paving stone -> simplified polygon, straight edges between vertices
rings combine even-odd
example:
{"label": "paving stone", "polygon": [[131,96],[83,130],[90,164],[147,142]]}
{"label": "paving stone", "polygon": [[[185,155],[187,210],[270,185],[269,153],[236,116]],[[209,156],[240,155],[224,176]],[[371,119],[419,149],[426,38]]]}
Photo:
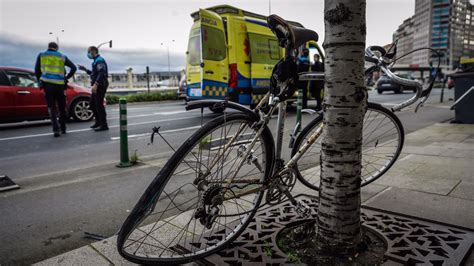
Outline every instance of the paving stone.
{"label": "paving stone", "polygon": [[410,157],[410,162],[436,165],[451,166],[459,168],[471,168],[472,166],[473,161],[471,159],[467,158],[453,158],[441,156],[414,155],[415,154]]}
{"label": "paving stone", "polygon": [[473,212],[474,201],[422,192],[393,187],[382,192],[365,202],[364,205],[370,206],[376,208],[414,216],[432,220],[442,222],[474,229],[474,210]]}
{"label": "paving stone", "polygon": [[389,186],[414,190],[443,195],[447,195],[460,181],[460,179],[450,179],[441,177],[435,177],[428,175],[419,175],[415,173],[408,174],[402,174],[396,175],[390,174],[382,176],[379,180],[374,182],[379,185]]}
{"label": "paving stone", "polygon": [[97,242],[93,243],[92,246],[109,260],[115,265],[137,265],[126,260],[118,253],[116,243],[117,238],[116,236]]}
{"label": "paving stone", "polygon": [[96,265],[98,266],[103,265],[112,265],[111,263],[89,246],[84,246],[84,247],[71,251],[49,259],[40,262],[34,265],[42,266],[57,265],[63,265],[67,266],[74,265],[78,266],[85,265],[83,266]]}
{"label": "paving stone", "polygon": [[449,194],[449,196],[454,197],[472,200],[474,201],[474,181],[466,180],[462,180]]}
{"label": "paving stone", "polygon": [[370,184],[365,186],[361,188],[361,199],[362,203],[374,196],[382,191],[388,187],[383,185],[372,183]]}

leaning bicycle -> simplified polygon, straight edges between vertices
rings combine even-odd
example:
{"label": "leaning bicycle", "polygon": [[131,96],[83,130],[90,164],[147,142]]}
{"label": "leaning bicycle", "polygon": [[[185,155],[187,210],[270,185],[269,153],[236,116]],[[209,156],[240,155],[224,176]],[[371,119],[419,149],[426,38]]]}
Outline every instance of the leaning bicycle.
{"label": "leaning bicycle", "polygon": [[[285,48],[285,56],[273,69],[270,90],[253,111],[236,103],[221,101],[201,101],[189,103],[187,109],[205,108],[209,107],[235,109],[241,112],[225,114],[206,123],[180,146],[164,166],[146,190],[127,218],[118,234],[117,245],[119,253],[128,260],[137,263],[185,263],[208,256],[224,248],[243,232],[264,200],[265,204],[277,204],[287,197],[301,217],[309,217],[311,210],[305,203],[294,198],[291,194],[291,190],[299,176],[305,169],[297,164],[321,135],[322,127],[315,122],[307,131],[305,141],[300,141],[299,148],[288,162],[284,162],[281,158],[286,101],[294,92],[296,82],[299,78],[295,62],[296,48],[310,40],[317,41],[318,35],[313,31],[291,26],[278,16],[273,15],[268,17],[268,24],[277,36],[280,46]],[[268,125],[271,118],[278,109],[276,144]],[[385,62],[371,54],[371,60],[376,61],[376,66],[387,73],[391,73]],[[402,106],[414,103],[422,94],[421,85],[417,83],[418,93]],[[403,143],[399,139],[398,144],[389,161],[395,160]],[[390,110],[379,108],[380,114],[389,114]],[[407,81],[394,75],[395,82],[409,82]],[[398,134],[403,134],[400,125],[395,122]],[[387,143],[383,137],[379,143]]]}

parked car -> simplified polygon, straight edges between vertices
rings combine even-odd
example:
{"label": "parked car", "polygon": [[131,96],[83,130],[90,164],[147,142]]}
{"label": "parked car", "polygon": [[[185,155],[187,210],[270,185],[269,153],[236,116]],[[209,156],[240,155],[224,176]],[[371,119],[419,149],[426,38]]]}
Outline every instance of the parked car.
{"label": "parked car", "polygon": [[[17,122],[24,121],[45,119],[49,117],[46,102],[44,97],[44,93],[40,88],[33,71],[18,68],[4,67],[0,67],[0,123]],[[89,105],[91,93],[90,89],[82,87],[69,81],[66,92],[67,110],[69,117],[77,121],[88,121],[92,119],[93,115]]]}
{"label": "parked car", "polygon": [[[406,87],[398,84],[392,81],[388,76],[384,75],[382,76],[381,76],[377,82],[376,87],[377,93],[381,94],[385,91],[393,91],[396,93],[402,93],[405,91],[410,90],[414,92],[416,92],[416,88],[414,87]],[[409,75],[405,74],[396,74],[400,77],[408,79],[412,79],[414,78]]]}

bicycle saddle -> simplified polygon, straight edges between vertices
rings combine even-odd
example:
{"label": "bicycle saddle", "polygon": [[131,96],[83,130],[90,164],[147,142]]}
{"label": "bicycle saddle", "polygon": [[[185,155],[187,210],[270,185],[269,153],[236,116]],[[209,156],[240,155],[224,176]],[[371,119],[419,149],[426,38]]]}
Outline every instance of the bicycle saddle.
{"label": "bicycle saddle", "polygon": [[281,47],[293,49],[298,47],[309,41],[318,41],[318,34],[312,30],[291,25],[286,21],[280,17],[274,14],[267,17],[267,21],[270,28],[276,35],[278,39],[279,44]]}

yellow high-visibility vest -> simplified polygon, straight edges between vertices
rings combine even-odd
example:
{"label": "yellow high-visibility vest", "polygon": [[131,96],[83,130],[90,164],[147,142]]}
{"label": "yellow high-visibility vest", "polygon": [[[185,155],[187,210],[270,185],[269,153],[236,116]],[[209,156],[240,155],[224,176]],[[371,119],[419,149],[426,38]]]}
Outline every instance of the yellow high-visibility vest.
{"label": "yellow high-visibility vest", "polygon": [[40,54],[40,63],[42,75],[41,74],[40,80],[44,82],[56,84],[61,85],[65,85],[65,63],[66,59],[64,55],[56,51],[47,51]]}

